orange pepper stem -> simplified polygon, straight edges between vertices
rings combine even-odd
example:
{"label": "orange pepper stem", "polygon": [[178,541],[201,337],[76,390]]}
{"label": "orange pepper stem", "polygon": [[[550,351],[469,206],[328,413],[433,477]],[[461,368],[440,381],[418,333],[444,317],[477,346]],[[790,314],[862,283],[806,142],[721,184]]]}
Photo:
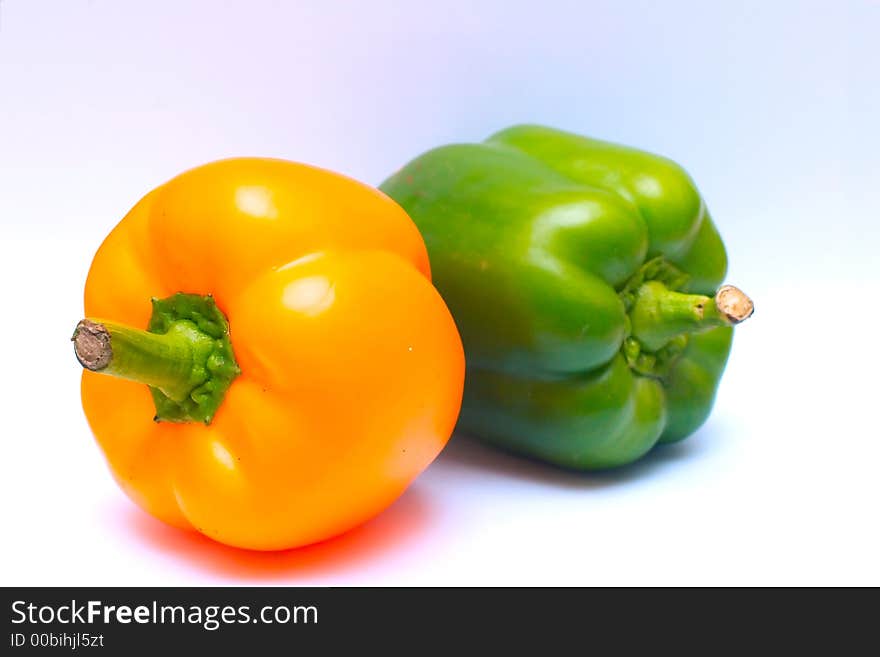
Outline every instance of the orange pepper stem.
{"label": "orange pepper stem", "polygon": [[182,401],[205,377],[194,373],[194,348],[205,336],[188,327],[182,326],[177,330],[161,335],[110,322],[85,319],[78,324],[73,336],[76,357],[84,368],[92,371],[142,383],[159,389],[167,396],[176,401]]}
{"label": "orange pepper stem", "polygon": [[147,331],[109,321],[86,319],[79,321],[72,337],[76,357],[84,368],[91,371],[145,384],[151,388],[156,408],[155,420],[179,422],[196,421],[209,423],[217,410],[231,382],[240,372],[233,355],[226,320],[211,298],[185,294],[178,294],[163,300],[153,300],[153,314]]}

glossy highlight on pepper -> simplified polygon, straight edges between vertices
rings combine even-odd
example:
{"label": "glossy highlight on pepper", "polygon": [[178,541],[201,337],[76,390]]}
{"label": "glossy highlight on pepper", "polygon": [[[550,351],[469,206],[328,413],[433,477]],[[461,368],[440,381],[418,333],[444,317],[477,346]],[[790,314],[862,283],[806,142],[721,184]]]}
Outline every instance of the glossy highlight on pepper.
{"label": "glossy highlight on pepper", "polygon": [[196,530],[228,545],[261,550],[285,549],[323,540],[360,524],[390,505],[443,448],[453,429],[460,408],[464,371],[463,350],[453,319],[433,285],[425,245],[407,213],[381,192],[332,172],[283,160],[243,158],[215,162],[183,173],[145,196],[112,231],[95,255],[85,288],[85,314],[72,339],[83,368],[82,397],[85,414],[116,480],[131,499],[149,513],[173,525]]}
{"label": "glossy highlight on pepper", "polygon": [[670,160],[638,150],[543,127],[523,125],[501,131],[482,143],[444,145],[415,158],[379,187],[404,207],[421,230],[428,248],[437,285],[459,325],[467,358],[467,377],[459,429],[506,449],[569,468],[585,470],[621,466],[640,458],[656,444],[677,441],[693,433],[708,417],[731,346],[732,326],[752,315],[752,301],[734,286],[719,287],[728,267],[725,249],[704,202],[686,171]]}

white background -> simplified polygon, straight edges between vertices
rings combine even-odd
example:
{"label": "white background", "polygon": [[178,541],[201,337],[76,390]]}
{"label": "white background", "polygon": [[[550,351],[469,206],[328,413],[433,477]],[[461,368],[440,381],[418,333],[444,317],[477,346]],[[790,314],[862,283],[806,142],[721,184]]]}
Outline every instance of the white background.
{"label": "white background", "polygon": [[[109,585],[226,583],[351,584],[880,584],[878,401],[878,203],[880,8],[876,2],[824,3],[472,2],[424,3],[3,1],[0,7],[0,324],[2,421],[0,583]],[[67,339],[82,311],[82,288],[90,259],[105,234],[143,193],[189,166],[228,155],[276,155],[329,167],[374,184],[421,150],[446,141],[476,141],[507,124],[540,122],[661,152],[685,164],[704,192],[731,253],[730,280],[755,298],[757,314],[738,331],[715,411],[705,426],[688,440],[615,473],[575,475],[497,453],[459,437],[392,508],[360,529],[321,545],[277,554],[248,554],[163,526],[132,506],[113,483],[81,413],[78,368]]]}

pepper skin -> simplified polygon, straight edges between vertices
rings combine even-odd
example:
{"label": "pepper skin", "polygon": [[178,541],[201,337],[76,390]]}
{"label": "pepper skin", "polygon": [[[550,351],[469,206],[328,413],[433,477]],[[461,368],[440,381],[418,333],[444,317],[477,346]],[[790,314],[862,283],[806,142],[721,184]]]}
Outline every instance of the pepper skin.
{"label": "pepper skin", "polygon": [[675,162],[640,151],[539,126],[518,126],[500,132],[481,144],[451,144],[425,153],[394,174],[380,187],[408,211],[426,240],[437,286],[457,321],[467,355],[467,377],[459,429],[504,448],[572,469],[599,469],[623,465],[638,459],[656,444],[677,441],[694,432],[708,417],[731,346],[732,325],[752,314],[752,302],[732,285],[717,290],[728,266],[724,246],[700,196],[688,175]]}
{"label": "pepper skin", "polygon": [[463,350],[453,319],[431,282],[427,253],[419,232],[403,210],[379,191],[334,173],[282,160],[232,158],[187,171],[145,196],[109,235],[95,255],[85,288],[85,316],[74,336],[77,355],[84,367],[81,390],[86,417],[119,485],[142,509],[172,525],[193,529],[228,545],[260,550],[288,549],[329,538],[362,523],[392,503],[446,445],[460,409],[464,372]]}

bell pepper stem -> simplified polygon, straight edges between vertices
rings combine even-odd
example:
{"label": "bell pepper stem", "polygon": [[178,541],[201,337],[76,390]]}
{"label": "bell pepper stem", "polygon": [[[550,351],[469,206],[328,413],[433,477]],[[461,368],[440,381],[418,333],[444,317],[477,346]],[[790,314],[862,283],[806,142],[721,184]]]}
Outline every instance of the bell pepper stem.
{"label": "bell pepper stem", "polygon": [[145,384],[159,389],[172,400],[181,401],[206,378],[202,372],[194,372],[194,358],[196,349],[211,338],[203,335],[193,326],[177,325],[164,334],[152,333],[112,322],[84,319],[77,325],[72,338],[77,359],[85,369]]}
{"label": "bell pepper stem", "polygon": [[85,369],[149,385],[156,410],[154,418],[157,422],[211,422],[232,382],[241,372],[235,358],[230,338],[228,321],[211,295],[202,295],[180,292],[163,299],[155,298],[151,300],[153,311],[146,331],[111,321],[85,319],[79,322],[72,336],[76,357]]}
{"label": "bell pepper stem", "polygon": [[647,351],[657,351],[680,335],[703,332],[720,326],[732,326],[745,320],[754,312],[753,302],[739,289],[731,285],[722,286],[714,297],[680,293],[669,289],[660,281],[649,281],[639,287],[633,307],[630,311],[631,333]]}

